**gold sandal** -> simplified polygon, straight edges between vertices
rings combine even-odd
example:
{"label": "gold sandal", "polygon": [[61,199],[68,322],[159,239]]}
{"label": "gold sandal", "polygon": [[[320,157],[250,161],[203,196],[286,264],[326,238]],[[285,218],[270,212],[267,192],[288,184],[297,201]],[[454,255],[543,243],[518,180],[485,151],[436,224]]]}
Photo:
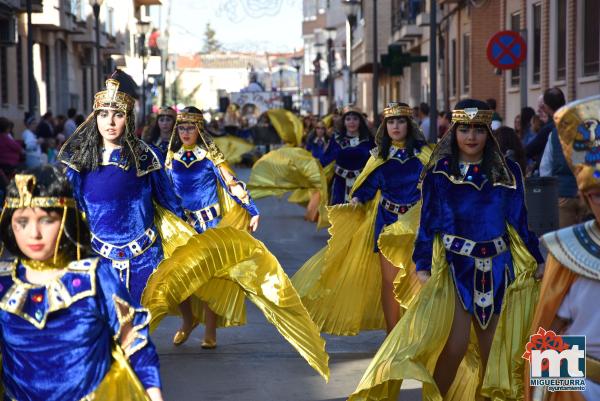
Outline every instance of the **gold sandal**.
{"label": "gold sandal", "polygon": [[178,330],[175,334],[173,338],[173,343],[176,347],[186,342],[189,337],[191,333],[199,324],[199,322],[194,322],[190,330],[188,331],[182,330]]}
{"label": "gold sandal", "polygon": [[206,339],[204,339],[201,345],[201,348],[204,349],[214,349],[217,347],[217,343],[216,340]]}

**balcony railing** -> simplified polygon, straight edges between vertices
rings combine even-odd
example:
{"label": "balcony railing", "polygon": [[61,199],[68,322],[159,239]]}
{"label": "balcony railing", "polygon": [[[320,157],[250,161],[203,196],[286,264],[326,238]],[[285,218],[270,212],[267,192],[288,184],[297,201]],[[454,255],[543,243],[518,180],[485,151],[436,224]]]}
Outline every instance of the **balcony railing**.
{"label": "balcony railing", "polygon": [[425,5],[423,0],[392,0],[392,33],[399,31],[403,26],[416,24],[416,19],[417,15],[425,10]]}

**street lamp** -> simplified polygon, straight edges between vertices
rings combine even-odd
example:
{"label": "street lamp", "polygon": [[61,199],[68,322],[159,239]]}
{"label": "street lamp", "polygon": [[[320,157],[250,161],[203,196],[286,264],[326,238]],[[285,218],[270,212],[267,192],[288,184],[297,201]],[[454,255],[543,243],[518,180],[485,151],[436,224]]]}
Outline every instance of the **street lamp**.
{"label": "street lamp", "polygon": [[137,28],[139,36],[139,42],[138,46],[139,50],[139,54],[142,59],[142,120],[142,124],[146,124],[146,81],[145,77],[146,59],[146,34],[148,34],[151,28],[151,25],[149,21],[139,19],[137,23]]}
{"label": "street lamp", "polygon": [[99,20],[100,8],[104,0],[89,0],[89,3],[92,7],[95,20],[95,32],[96,46],[97,80],[97,91],[100,91],[102,87],[102,64],[100,60],[100,24]]}
{"label": "street lamp", "polygon": [[321,65],[320,63],[322,59],[322,51],[325,46],[321,43],[316,43],[314,46],[317,53],[314,62],[313,60],[314,71],[315,85],[315,90],[317,98],[317,114],[320,119],[321,113],[320,89],[321,87]]}
{"label": "street lamp", "polygon": [[352,48],[352,39],[353,31],[357,21],[357,16],[361,6],[361,0],[344,0],[342,3],[347,20],[346,29],[346,66],[348,73],[348,103],[352,103],[353,99],[352,70],[351,66]]}
{"label": "street lamp", "polygon": [[283,96],[283,67],[284,67],[286,63],[285,59],[281,58],[278,59],[279,72],[278,70],[279,76],[279,88],[280,96]]}
{"label": "street lamp", "polygon": [[300,70],[302,65],[303,57],[301,56],[294,56],[292,59],[292,66],[296,69],[297,77],[297,96],[298,106],[298,110],[299,112],[302,106],[301,91],[301,79]]}
{"label": "street lamp", "polygon": [[325,29],[327,41],[327,53],[328,75],[327,80],[328,86],[328,105],[330,109],[333,109],[333,100],[334,94],[333,81],[334,59],[333,42],[337,35],[337,31],[336,28],[327,28]]}

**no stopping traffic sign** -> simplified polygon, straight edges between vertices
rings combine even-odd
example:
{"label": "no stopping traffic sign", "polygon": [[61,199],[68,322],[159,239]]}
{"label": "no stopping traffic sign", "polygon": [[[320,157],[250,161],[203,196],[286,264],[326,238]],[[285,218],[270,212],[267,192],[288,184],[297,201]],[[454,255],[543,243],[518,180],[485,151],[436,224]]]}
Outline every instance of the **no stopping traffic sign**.
{"label": "no stopping traffic sign", "polygon": [[516,69],[526,57],[526,43],[518,32],[512,31],[500,31],[493,35],[488,42],[487,47],[487,57],[491,64],[497,68],[503,70]]}

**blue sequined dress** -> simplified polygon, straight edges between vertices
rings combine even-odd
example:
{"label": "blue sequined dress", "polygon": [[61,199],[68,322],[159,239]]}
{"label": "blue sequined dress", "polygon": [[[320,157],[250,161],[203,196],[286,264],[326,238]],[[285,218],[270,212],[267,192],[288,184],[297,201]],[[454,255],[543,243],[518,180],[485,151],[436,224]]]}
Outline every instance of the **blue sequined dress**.
{"label": "blue sequined dress", "polygon": [[348,202],[350,192],[354,183],[370,157],[370,151],[375,145],[372,139],[368,138],[351,137],[343,133],[336,133],[330,142],[320,160],[322,166],[326,166],[335,161],[334,176],[331,189],[330,205],[334,205]]}
{"label": "blue sequined dress", "polygon": [[543,262],[537,237],[528,230],[522,174],[518,165],[510,160],[505,160],[514,179],[514,185],[493,184],[487,179],[480,164],[464,164],[460,166],[461,177],[451,176],[449,158],[442,158],[425,176],[422,189],[423,201],[420,227],[413,256],[417,271],[431,270],[433,241],[436,234],[441,235],[446,251],[446,256],[458,295],[465,310],[474,315],[483,329],[487,326],[492,315],[500,313],[505,290],[515,277],[507,230],[507,223],[513,226],[539,264]]}
{"label": "blue sequined dress", "polygon": [[163,258],[161,239],[154,224],[154,202],[171,211],[179,217],[183,217],[183,212],[169,179],[163,168],[164,164],[160,151],[140,142],[144,153],[136,155],[139,164],[137,168],[133,162],[128,168],[120,157],[120,149],[113,150],[108,163],[99,166],[96,170],[80,172],[68,165],[67,176],[72,184],[79,209],[85,213],[92,236],[92,247],[96,253],[109,260],[131,293],[134,300],[139,302],[149,276]]}
{"label": "blue sequined dress", "polygon": [[[104,380],[112,376],[111,387],[119,383],[110,372],[114,373],[115,361],[112,356],[116,344],[121,346],[143,388],[160,387],[159,361],[155,348],[148,336],[149,313],[133,300],[109,264],[99,262],[98,257],[69,263],[63,274],[44,285],[36,285],[27,281],[25,267],[18,261],[0,263],[0,336],[2,355],[2,377],[6,399],[15,400],[76,401],[93,397]],[[121,341],[121,334],[124,324],[130,324],[133,329],[133,340],[124,345]],[[103,394],[117,394],[121,390],[114,388],[107,393],[105,388]]]}
{"label": "blue sequined dress", "polygon": [[[185,214],[189,223],[195,228],[198,233],[203,233],[206,229],[216,227],[222,219],[222,211],[219,202],[217,185],[228,188],[218,168],[210,158],[207,152],[198,145],[191,149],[181,148],[178,152],[174,153],[172,161],[167,169],[167,173],[171,177],[176,195],[181,199]],[[228,192],[232,199],[241,206],[252,216],[257,216],[259,212],[253,200],[249,197],[246,203]]]}
{"label": "blue sequined dress", "polygon": [[374,198],[379,189],[382,193],[382,198],[379,204],[375,224],[375,252],[379,251],[378,246],[378,239],[383,228],[396,222],[400,215],[405,214],[411,208],[417,204],[422,196],[418,188],[419,178],[423,168],[423,164],[417,156],[425,143],[417,143],[411,155],[406,148],[400,148],[393,145],[390,148],[389,158],[383,164],[379,165],[353,193],[353,197],[357,197],[362,204]]}

